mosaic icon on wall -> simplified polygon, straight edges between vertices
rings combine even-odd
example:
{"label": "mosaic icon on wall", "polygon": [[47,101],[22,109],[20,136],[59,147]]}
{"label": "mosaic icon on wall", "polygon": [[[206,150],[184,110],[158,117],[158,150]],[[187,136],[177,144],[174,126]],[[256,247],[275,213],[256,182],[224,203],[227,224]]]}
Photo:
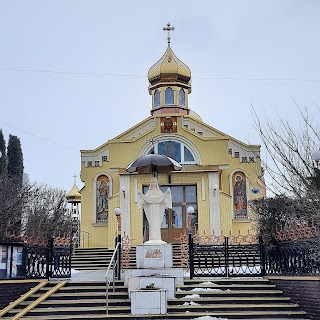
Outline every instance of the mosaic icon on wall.
{"label": "mosaic icon on wall", "polygon": [[161,117],[160,119],[161,133],[177,133],[177,118],[176,116],[174,117]]}
{"label": "mosaic icon on wall", "polygon": [[96,184],[96,222],[102,222],[107,223],[108,221],[108,203],[110,195],[110,186],[109,179],[106,175],[102,175],[98,177]]}
{"label": "mosaic icon on wall", "polygon": [[246,181],[246,177],[244,173],[242,172],[235,172],[233,175],[232,179],[233,187],[233,203],[234,219],[246,219],[248,218],[247,213],[247,202]]}

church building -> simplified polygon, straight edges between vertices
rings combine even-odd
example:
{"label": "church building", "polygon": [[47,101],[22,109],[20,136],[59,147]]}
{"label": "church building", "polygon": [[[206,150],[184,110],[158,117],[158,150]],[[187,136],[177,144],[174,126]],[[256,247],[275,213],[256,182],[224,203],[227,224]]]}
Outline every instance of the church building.
{"label": "church building", "polygon": [[158,180],[162,191],[170,187],[172,196],[172,209],[165,210],[161,227],[162,240],[169,243],[178,242],[179,237],[188,230],[188,207],[194,208],[191,218],[192,233],[211,235],[229,234],[236,235],[241,234],[246,235],[251,230],[253,223],[247,201],[264,195],[263,173],[260,160],[260,146],[246,144],[204,123],[199,115],[190,108],[188,98],[192,90],[190,68],[177,57],[171,48],[170,35],[172,28],[169,24],[163,29],[169,32],[167,48],[162,57],[148,71],[149,86],[148,91],[151,97],[150,116],[139,123],[94,149],[81,151],[81,179],[85,186],[81,190],[81,245],[89,247],[106,247],[113,248],[117,231],[117,221],[114,211],[115,207],[121,210],[121,232],[130,238],[132,246],[148,241],[148,224],[143,210],[138,208],[137,201],[138,190],[144,193],[148,190],[151,174],[128,173],[125,169],[133,160],[150,153],[163,154],[174,159],[182,165],[182,170],[158,175]]}

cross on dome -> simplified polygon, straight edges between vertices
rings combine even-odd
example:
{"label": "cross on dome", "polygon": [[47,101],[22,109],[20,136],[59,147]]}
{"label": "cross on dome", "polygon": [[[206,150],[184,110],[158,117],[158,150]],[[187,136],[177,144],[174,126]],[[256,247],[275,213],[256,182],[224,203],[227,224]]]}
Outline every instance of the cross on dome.
{"label": "cross on dome", "polygon": [[172,27],[170,23],[166,23],[168,24],[164,27],[163,26],[163,30],[168,32],[168,34],[167,39],[169,45],[170,43],[170,31],[173,31],[174,29],[173,25]]}

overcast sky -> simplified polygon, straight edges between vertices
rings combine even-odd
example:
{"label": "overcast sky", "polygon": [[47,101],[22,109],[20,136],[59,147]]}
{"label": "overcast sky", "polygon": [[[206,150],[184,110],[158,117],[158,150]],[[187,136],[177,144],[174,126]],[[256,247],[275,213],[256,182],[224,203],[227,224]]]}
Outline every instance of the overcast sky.
{"label": "overcast sky", "polygon": [[25,169],[31,180],[68,190],[73,186],[73,174],[78,174],[77,185],[82,187],[79,177],[80,169],[80,149],[94,149],[149,116],[151,107],[151,98],[148,93],[147,71],[160,58],[166,49],[166,33],[161,29],[168,21],[175,27],[171,39],[171,44],[176,56],[190,67],[192,74],[192,92],[189,98],[189,106],[208,124],[246,143],[261,144],[255,129],[251,109],[251,103],[261,118],[268,116],[276,122],[278,114],[299,125],[297,108],[294,101],[301,106],[306,106],[313,112],[316,104],[320,104],[320,0],[220,0],[177,1],[117,0],[59,0],[52,1],[38,0],[0,0],[0,126],[7,142],[9,134],[16,135],[21,139]]}

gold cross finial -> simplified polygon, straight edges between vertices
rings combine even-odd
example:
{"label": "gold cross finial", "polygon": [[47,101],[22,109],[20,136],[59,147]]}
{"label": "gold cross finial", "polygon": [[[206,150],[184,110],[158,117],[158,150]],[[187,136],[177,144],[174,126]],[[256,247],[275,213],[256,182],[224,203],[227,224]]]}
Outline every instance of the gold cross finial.
{"label": "gold cross finial", "polygon": [[167,41],[168,39],[168,44],[170,44],[170,31],[173,31],[174,29],[173,25],[172,27],[170,23],[166,23],[168,24],[164,27],[163,26],[163,30],[168,32]]}

